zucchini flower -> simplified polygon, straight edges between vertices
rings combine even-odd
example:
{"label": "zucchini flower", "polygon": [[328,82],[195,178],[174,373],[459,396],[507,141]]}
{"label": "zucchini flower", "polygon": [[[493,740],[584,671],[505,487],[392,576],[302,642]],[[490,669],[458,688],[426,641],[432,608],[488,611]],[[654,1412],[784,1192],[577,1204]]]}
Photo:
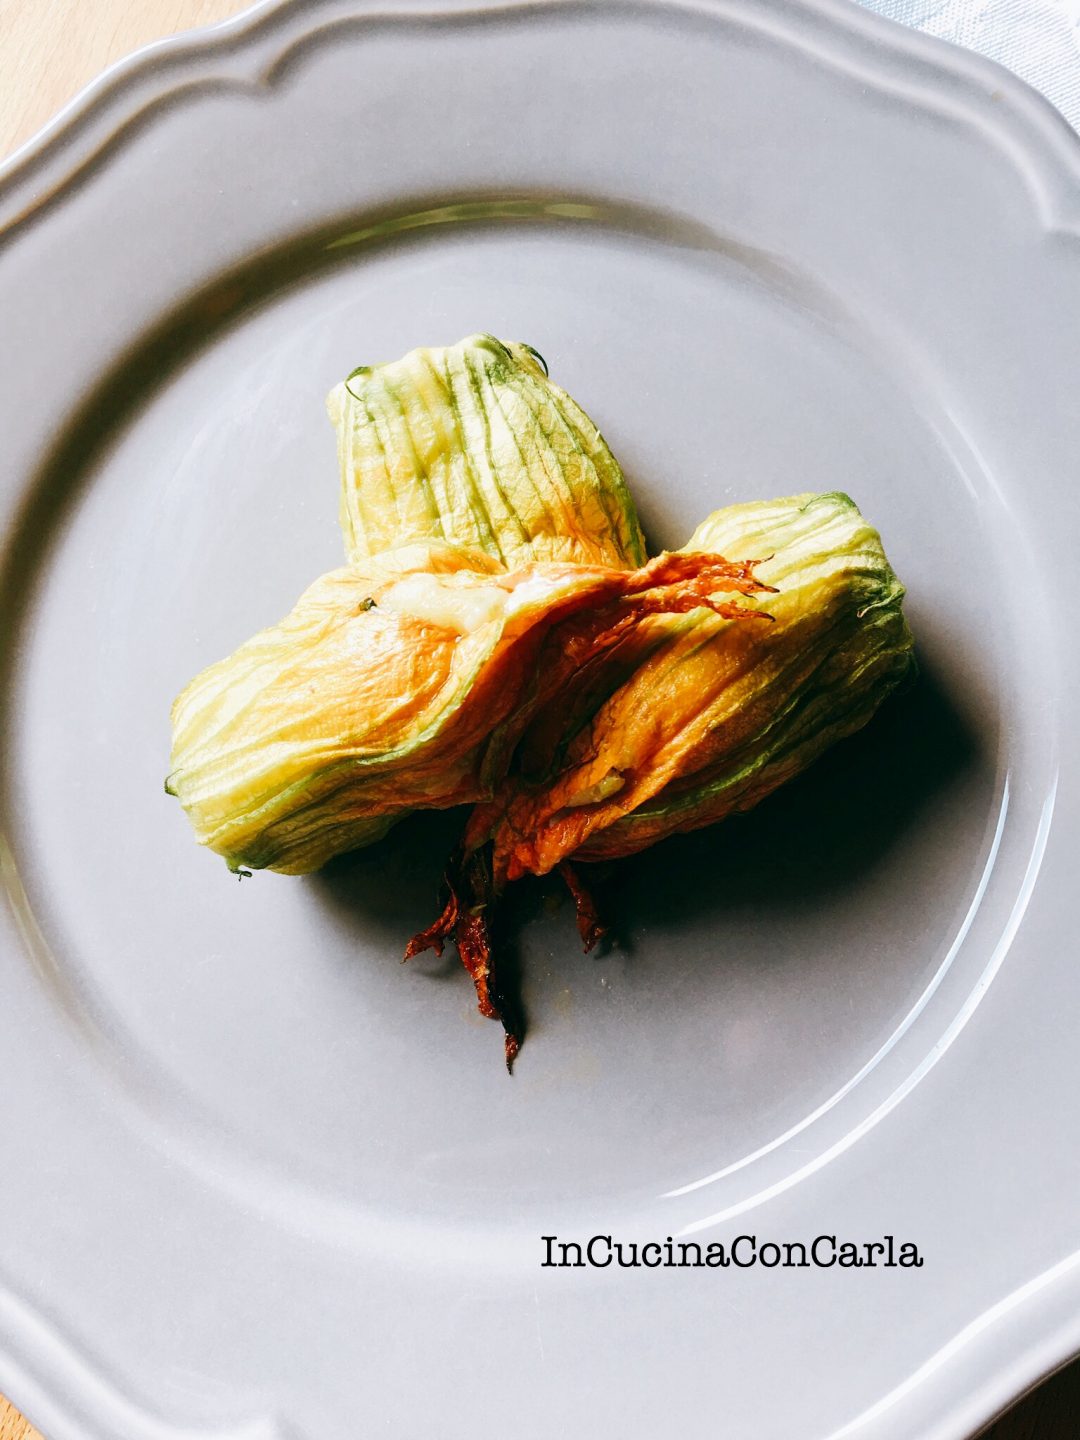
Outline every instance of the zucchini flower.
{"label": "zucchini flower", "polygon": [[353,563],[413,540],[444,539],[477,548],[512,569],[533,561],[569,561],[632,568],[645,563],[645,548],[633,502],[619,466],[593,422],[566,392],[549,380],[542,360],[530,347],[479,333],[447,348],[416,349],[395,362],[359,367],[329,393],[326,406],[337,432],[341,483],[340,515],[348,559]]}
{"label": "zucchini flower", "polygon": [[[686,552],[709,550],[731,560],[760,556],[754,574],[778,592],[767,601],[773,625],[738,626],[707,610],[656,618],[638,629],[632,650],[606,659],[598,674],[578,673],[533,718],[521,744],[524,771],[470,827],[470,841],[491,834],[496,884],[528,872],[544,874],[570,856],[590,860],[628,855],[676,832],[698,828],[750,808],[838,740],[862,727],[913,667],[912,636],[900,607],[904,590],[887,560],[878,535],[847,496],[835,493],[737,505],[713,513],[690,538]],[[573,644],[573,623],[558,638],[562,649]],[[546,647],[540,665],[555,659]]]}
{"label": "zucchini flower", "polygon": [[590,617],[574,644],[583,657],[609,648],[639,618],[706,607],[721,616],[756,615],[741,602],[714,598],[721,593],[747,595],[762,589],[749,567],[708,555],[669,555],[632,571],[568,563],[536,563],[511,572],[484,553],[441,541],[400,547],[325,575],[307,590],[287,617],[196,677],[173,705],[172,769],[165,787],[181,801],[200,842],[224,857],[232,870],[268,868],[293,875],[318,869],[331,857],[379,839],[396,819],[417,808],[442,808],[489,798],[505,774],[517,737],[547,690],[537,682],[540,650],[546,639],[576,613],[587,609]]}

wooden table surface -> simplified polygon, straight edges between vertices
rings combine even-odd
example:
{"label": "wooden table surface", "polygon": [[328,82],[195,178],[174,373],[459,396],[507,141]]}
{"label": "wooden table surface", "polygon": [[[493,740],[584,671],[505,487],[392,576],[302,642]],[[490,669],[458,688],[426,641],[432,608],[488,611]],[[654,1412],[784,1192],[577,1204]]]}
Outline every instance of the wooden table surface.
{"label": "wooden table surface", "polygon": [[[102,0],[89,4],[82,0],[0,0],[0,159],[7,155],[45,123],[64,103],[109,64],[143,44],[180,30],[221,20],[243,8],[239,0]],[[983,1440],[1080,1440],[1080,1360],[1041,1386],[987,1431]],[[43,1440],[30,1423],[0,1395],[0,1440]]]}

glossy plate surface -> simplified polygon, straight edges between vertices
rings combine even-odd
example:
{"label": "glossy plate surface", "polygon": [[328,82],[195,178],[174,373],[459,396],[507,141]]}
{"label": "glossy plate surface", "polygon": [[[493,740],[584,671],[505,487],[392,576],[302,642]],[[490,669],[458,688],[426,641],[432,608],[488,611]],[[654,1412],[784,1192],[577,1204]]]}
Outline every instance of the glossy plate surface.
{"label": "glossy plate surface", "polygon": [[[1048,106],[1003,72],[841,4],[356,4],[266,6],[201,37],[164,43],[112,72],[0,176],[0,360],[4,414],[0,813],[6,905],[0,922],[5,1178],[0,1191],[0,1384],[55,1440],[176,1437],[597,1434],[957,1440],[1080,1344],[1078,985],[1073,964],[1080,799],[1067,739],[1077,730],[1076,457],[1080,450],[1080,148]],[[923,678],[867,729],[749,817],[625,862],[602,883],[624,943],[604,958],[581,958],[568,908],[548,885],[524,886],[516,905],[530,1034],[512,1082],[456,963],[396,964],[405,937],[429,918],[437,875],[461,816],[424,816],[314,878],[237,881],[193,842],[163,786],[170,700],[191,674],[285,611],[310,578],[340,562],[334,446],[321,398],[348,369],[481,329],[531,342],[598,422],[630,475],[653,544],[680,544],[708,510],[740,498],[845,488],[878,526],[907,588]],[[628,1240],[913,1241],[923,1268],[542,1269],[543,1234],[581,1241],[599,1233]]]}

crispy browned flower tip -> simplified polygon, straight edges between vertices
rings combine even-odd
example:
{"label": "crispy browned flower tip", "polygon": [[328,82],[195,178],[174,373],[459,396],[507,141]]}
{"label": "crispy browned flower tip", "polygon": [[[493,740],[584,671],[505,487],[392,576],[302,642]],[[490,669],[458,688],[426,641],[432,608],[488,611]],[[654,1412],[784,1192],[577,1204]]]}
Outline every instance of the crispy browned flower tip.
{"label": "crispy browned flower tip", "polygon": [[442,912],[434,922],[416,935],[409,941],[402,959],[402,963],[429,949],[434,950],[437,955],[443,955],[444,941],[452,936],[458,919],[460,906],[458,896],[454,888],[448,871],[444,879],[444,888],[447,893],[447,899]]}
{"label": "crispy browned flower tip", "polygon": [[506,998],[496,999],[492,946],[487,914],[493,898],[489,860],[485,852],[477,851],[463,862],[459,851],[448,863],[443,882],[446,899],[440,916],[408,943],[403,959],[408,960],[430,948],[441,956],[445,940],[453,939],[462,963],[473,982],[481,1015],[502,1023],[506,1033],[504,1043],[507,1067],[509,1072],[521,1046],[520,1026],[512,1025],[506,1012],[518,1008],[508,1004]]}
{"label": "crispy browned flower tip", "polygon": [[578,931],[583,943],[585,953],[589,953],[609,931],[600,918],[593,897],[582,881],[578,872],[567,860],[558,865],[558,870],[574,901]]}
{"label": "crispy browned flower tip", "polygon": [[490,937],[482,907],[464,911],[457,924],[454,936],[460,957],[474,984],[480,1013],[490,1019],[501,1020],[501,1014],[491,995],[492,961]]}
{"label": "crispy browned flower tip", "polygon": [[520,1050],[520,1038],[507,1029],[504,1038],[504,1050],[506,1067],[509,1074],[512,1074],[513,1064]]}
{"label": "crispy browned flower tip", "polygon": [[487,901],[461,912],[455,929],[454,936],[460,958],[474,984],[479,1011],[484,1017],[500,1022],[504,1029],[504,1051],[508,1072],[512,1073],[512,1066],[520,1048],[522,1037],[517,1027],[511,1025],[506,1011],[506,998],[496,999],[492,944],[485,911]]}

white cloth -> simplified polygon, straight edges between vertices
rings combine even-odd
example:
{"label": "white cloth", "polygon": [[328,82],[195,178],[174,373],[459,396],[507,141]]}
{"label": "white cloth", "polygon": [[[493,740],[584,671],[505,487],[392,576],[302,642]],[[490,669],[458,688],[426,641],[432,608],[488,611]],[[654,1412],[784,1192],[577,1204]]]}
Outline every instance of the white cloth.
{"label": "white cloth", "polygon": [[895,20],[980,53],[1004,65],[1050,99],[1076,130],[1080,131],[1080,0],[861,0],[867,7]]}

